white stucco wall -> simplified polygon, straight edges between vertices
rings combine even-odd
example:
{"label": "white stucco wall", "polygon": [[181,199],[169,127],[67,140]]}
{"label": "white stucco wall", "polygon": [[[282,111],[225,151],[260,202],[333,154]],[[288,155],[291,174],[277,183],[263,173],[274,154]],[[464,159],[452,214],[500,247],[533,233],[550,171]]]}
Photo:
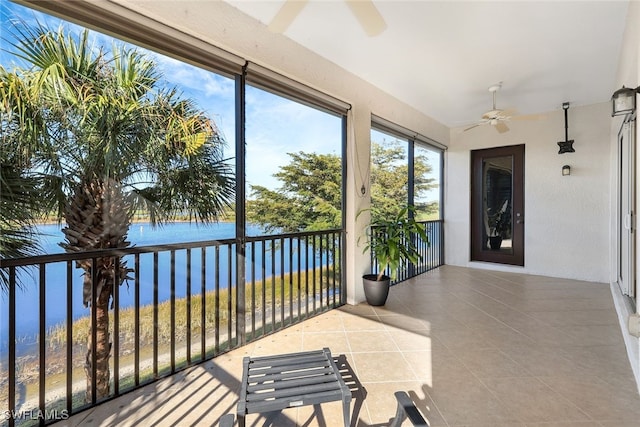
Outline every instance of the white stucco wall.
{"label": "white stucco wall", "polygon": [[[569,108],[569,138],[574,140],[575,153],[558,154],[557,142],[565,140],[564,113],[562,106],[538,120],[509,122],[510,131],[501,135],[489,125],[475,128],[466,132],[461,128],[452,129],[449,148],[446,155],[446,177],[445,206],[446,260],[447,264],[517,271],[527,273],[592,281],[607,282],[610,270],[609,249],[609,189],[610,181],[609,144],[610,104],[607,102],[590,106]],[[499,264],[470,262],[470,150],[512,145],[525,144],[525,267],[507,267]],[[571,166],[571,175],[563,177],[560,170],[565,163]]]}

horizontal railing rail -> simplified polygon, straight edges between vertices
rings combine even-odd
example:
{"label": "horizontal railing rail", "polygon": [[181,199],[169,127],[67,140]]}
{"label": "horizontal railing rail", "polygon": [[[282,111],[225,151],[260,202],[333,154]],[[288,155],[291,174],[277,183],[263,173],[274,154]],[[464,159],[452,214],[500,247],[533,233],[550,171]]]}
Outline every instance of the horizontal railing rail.
{"label": "horizontal railing rail", "polygon": [[[0,299],[0,410],[9,425],[45,425],[62,419],[198,363],[208,360],[244,343],[271,333],[345,303],[342,257],[344,237],[343,230],[319,231],[173,244],[166,244],[0,260],[0,269],[8,279],[9,289]],[[96,399],[96,369],[89,373],[93,380],[90,401],[84,401],[87,381],[84,366],[96,367],[96,363],[87,363],[87,343],[95,343],[95,309],[82,306],[83,270],[76,264],[79,260],[93,264],[109,258],[115,267],[123,261],[131,271],[123,287],[114,287],[110,320],[111,351],[110,366],[110,395],[104,399]],[[118,283],[120,274],[117,268],[113,271]]]}
{"label": "horizontal railing rail", "polygon": [[[392,284],[398,283],[419,275],[443,265],[444,263],[444,251],[443,220],[433,220],[429,221],[417,221],[424,226],[429,241],[424,241],[417,235],[405,236],[405,239],[413,239],[416,247],[420,256],[419,262],[415,264],[408,262],[399,266],[396,273],[396,277]],[[380,267],[377,262],[374,252],[372,250],[371,257],[372,273],[379,273]],[[383,273],[391,277],[388,267]],[[372,230],[372,234],[375,235],[375,226]]]}

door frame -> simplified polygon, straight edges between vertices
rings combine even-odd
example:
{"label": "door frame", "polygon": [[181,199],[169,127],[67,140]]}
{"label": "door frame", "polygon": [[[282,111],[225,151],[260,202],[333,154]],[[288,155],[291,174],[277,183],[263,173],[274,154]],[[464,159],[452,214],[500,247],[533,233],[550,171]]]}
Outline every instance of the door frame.
{"label": "door frame", "polygon": [[622,293],[635,301],[636,295],[636,215],[636,174],[637,168],[635,132],[635,114],[622,123],[618,133],[617,144],[618,186],[617,191],[617,216],[616,220],[617,226],[617,263],[616,280]]}
{"label": "door frame", "polygon": [[[524,183],[525,171],[524,166],[525,144],[471,150],[471,166],[470,234],[470,261],[481,261],[513,265],[524,266],[524,227],[525,217],[524,194]],[[512,156],[512,190],[511,194],[512,218],[512,252],[490,250],[486,249],[486,239],[484,215],[483,184],[483,166],[485,159]]]}

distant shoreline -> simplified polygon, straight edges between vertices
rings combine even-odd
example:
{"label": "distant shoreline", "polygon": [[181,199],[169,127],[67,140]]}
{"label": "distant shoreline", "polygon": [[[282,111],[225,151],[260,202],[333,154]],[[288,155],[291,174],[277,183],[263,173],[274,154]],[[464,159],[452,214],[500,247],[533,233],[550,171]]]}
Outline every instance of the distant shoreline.
{"label": "distant shoreline", "polygon": [[[198,225],[209,225],[223,223],[234,223],[234,220],[221,220],[213,222],[206,222],[192,220],[182,219],[168,221],[157,224],[160,225],[176,223],[192,223]],[[37,221],[33,224],[37,226],[44,225],[58,225],[62,226],[66,224],[62,219],[62,221],[48,220],[43,221]],[[137,219],[132,219],[131,224],[147,223],[151,224],[149,218],[141,218]]]}

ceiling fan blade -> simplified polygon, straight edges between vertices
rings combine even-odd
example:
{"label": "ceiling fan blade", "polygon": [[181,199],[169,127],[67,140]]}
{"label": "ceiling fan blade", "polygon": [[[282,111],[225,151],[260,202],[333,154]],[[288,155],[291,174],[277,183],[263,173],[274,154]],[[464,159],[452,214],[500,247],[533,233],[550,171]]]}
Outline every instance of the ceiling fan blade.
{"label": "ceiling fan blade", "polygon": [[517,110],[514,108],[508,108],[510,109],[502,110],[500,114],[503,117],[512,117],[517,115]]}
{"label": "ceiling fan blade", "polygon": [[504,133],[508,131],[510,131],[509,130],[508,126],[504,123],[500,121],[494,125],[495,129],[500,133]]}
{"label": "ceiling fan blade", "polygon": [[375,36],[381,34],[387,27],[387,26],[383,18],[371,0],[346,0],[346,3],[361,25],[368,36]]}
{"label": "ceiling fan blade", "polygon": [[308,0],[286,0],[280,9],[274,17],[268,27],[269,30],[276,33],[284,33],[304,7],[307,4]]}
{"label": "ceiling fan blade", "polygon": [[512,117],[511,120],[542,120],[547,118],[547,114],[531,114],[529,115],[523,115]]}
{"label": "ceiling fan blade", "polygon": [[464,128],[464,132],[468,131],[481,125],[482,124],[477,124],[473,125],[465,129]]}

